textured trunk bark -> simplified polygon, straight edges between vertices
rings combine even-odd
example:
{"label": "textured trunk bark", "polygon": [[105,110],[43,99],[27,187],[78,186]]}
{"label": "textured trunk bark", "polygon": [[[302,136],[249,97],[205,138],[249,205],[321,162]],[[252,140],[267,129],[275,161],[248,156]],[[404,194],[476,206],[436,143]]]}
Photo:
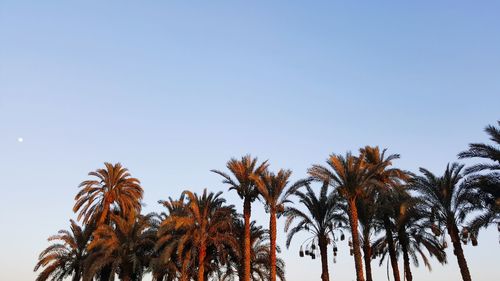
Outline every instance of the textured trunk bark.
{"label": "textured trunk bark", "polygon": [[388,245],[389,254],[391,262],[391,266],[393,270],[393,273],[394,281],[400,281],[400,276],[397,258],[392,234],[392,230],[390,224],[390,222],[388,216],[384,216],[384,225],[386,236],[386,238]]}
{"label": "textured trunk bark", "polygon": [[188,274],[184,271],[185,272],[181,272],[180,280],[183,281],[188,281],[189,277],[188,279]]}
{"label": "textured trunk bark", "polygon": [[270,280],[272,281],[276,281],[276,238],[277,234],[276,225],[276,210],[272,207],[270,214],[270,268]]}
{"label": "textured trunk bark", "polygon": [[319,238],[319,242],[318,240],[319,245],[322,267],[322,272],[321,277],[322,281],[329,281],[328,262],[328,258],[327,249],[328,245],[326,237],[324,235],[320,237]]}
{"label": "textured trunk bark", "polygon": [[205,277],[204,267],[205,263],[204,264],[206,253],[206,248],[204,240],[202,238],[202,240],[199,251],[198,258],[198,281],[204,281]]}
{"label": "textured trunk bark", "polygon": [[460,269],[463,281],[472,281],[471,277],[465,257],[462,248],[458,229],[455,223],[451,222],[448,222],[448,232],[454,248],[454,254],[456,255],[458,264]]}
{"label": "textured trunk bark", "polygon": [[355,199],[349,199],[349,216],[353,246],[355,266],[356,271],[357,281],[365,281],[363,271],[363,267],[360,246],[358,228],[358,216],[356,204]]}
{"label": "textured trunk bark", "polygon": [[404,265],[404,272],[406,280],[407,281],[412,281],[412,275],[411,271],[410,264],[408,249],[408,240],[406,235],[404,229],[400,229],[398,232],[398,238],[402,248]]}
{"label": "textured trunk bark", "polygon": [[369,233],[367,232],[363,234],[364,243],[363,248],[365,265],[366,281],[372,281],[372,272],[371,268],[372,252],[371,246],[369,240]]}
{"label": "textured trunk bark", "polygon": [[244,222],[245,226],[244,239],[244,274],[243,272],[244,281],[250,281],[250,268],[251,256],[250,233],[250,229],[251,207],[251,203],[249,199],[245,198],[244,201]]}

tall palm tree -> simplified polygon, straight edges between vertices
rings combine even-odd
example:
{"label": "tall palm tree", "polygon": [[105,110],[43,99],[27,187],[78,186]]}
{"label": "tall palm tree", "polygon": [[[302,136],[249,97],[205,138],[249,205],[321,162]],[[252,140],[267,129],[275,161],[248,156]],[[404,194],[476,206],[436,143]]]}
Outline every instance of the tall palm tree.
{"label": "tall palm tree", "polygon": [[[119,163],[113,164],[105,162],[105,167],[89,173],[88,175],[95,178],[83,181],[79,186],[81,189],[75,197],[75,204],[73,208],[74,213],[79,212],[78,216],[78,220],[82,220],[84,224],[95,224],[99,226],[103,224],[111,225],[111,216],[113,212],[118,212],[120,216],[125,218],[130,216],[134,217],[141,212],[141,201],[143,197],[143,190],[138,179],[132,177],[126,168]],[[100,276],[100,280],[107,281],[111,278],[111,270],[110,266],[104,266],[101,271]]]}
{"label": "tall palm tree", "polygon": [[292,173],[290,170],[286,170],[280,169],[277,174],[275,174],[266,170],[259,176],[255,176],[254,179],[256,183],[256,186],[270,216],[269,224],[270,236],[270,258],[269,262],[271,271],[269,280],[276,281],[276,239],[277,233],[276,226],[277,216],[279,217],[283,212],[286,204],[292,202],[288,199],[288,195],[301,186],[304,185],[304,181],[299,181],[288,188],[290,192],[285,191],[289,183],[289,179]]}
{"label": "tall palm tree", "polygon": [[98,169],[87,174],[97,179],[85,180],[79,186],[81,189],[75,197],[76,202],[73,208],[74,213],[79,212],[78,216],[78,220],[82,219],[85,224],[94,221],[98,224],[108,223],[112,210],[118,210],[123,217],[140,213],[141,207],[140,201],[143,199],[143,190],[138,179],[131,177],[130,172],[119,163],[113,164],[105,162],[105,169]]}
{"label": "tall palm tree", "polygon": [[386,155],[387,149],[380,150],[378,146],[373,147],[369,146],[364,146],[360,151],[369,165],[376,169],[374,176],[375,180],[361,196],[361,200],[363,204],[357,204],[357,207],[362,207],[362,209],[358,209],[360,214],[359,218],[362,226],[363,242],[367,241],[367,243],[363,243],[363,247],[367,280],[368,281],[372,280],[371,273],[371,249],[368,237],[374,227],[378,230],[383,229],[385,233],[394,280],[399,281],[400,277],[394,241],[393,236],[394,224],[390,219],[395,216],[393,207],[395,195],[399,193],[403,185],[411,179],[410,173],[396,168],[392,167],[392,161],[400,158],[399,154],[392,154]]}
{"label": "tall palm tree", "polygon": [[415,178],[413,185],[413,189],[417,190],[421,195],[424,206],[431,211],[430,220],[435,224],[434,228],[438,228],[441,233],[446,229],[452,242],[462,277],[463,281],[471,281],[471,277],[461,244],[461,233],[459,228],[464,221],[469,213],[475,211],[480,205],[477,201],[478,199],[474,190],[468,187],[468,182],[463,179],[462,171],[464,166],[456,163],[446,165],[447,166],[443,176],[437,176],[422,167],[420,171],[423,175]]}
{"label": "tall palm tree", "polygon": [[222,192],[216,193],[207,193],[206,188],[201,196],[189,191],[184,191],[187,201],[184,212],[172,214],[163,221],[160,227],[160,235],[174,231],[180,233],[180,237],[172,236],[171,237],[178,240],[177,245],[177,250],[178,256],[183,256],[184,250],[189,247],[192,257],[196,257],[197,267],[197,281],[204,281],[207,277],[205,269],[207,258],[207,250],[211,248],[218,250],[225,247],[229,247],[234,249],[238,248],[236,240],[232,235],[231,230],[233,217],[235,212],[233,206],[224,206],[225,200],[221,196]]}
{"label": "tall palm tree", "polygon": [[83,279],[89,281],[104,267],[110,265],[112,274],[118,273],[120,279],[126,281],[137,281],[141,280],[146,268],[149,266],[156,240],[156,229],[151,228],[151,223],[152,215],[141,216],[143,215],[123,217],[116,215],[112,215],[112,225],[102,224],[94,231],[92,240],[88,246],[89,255],[86,261],[86,273]]}
{"label": "tall palm tree", "polygon": [[230,185],[229,190],[235,190],[243,201],[243,213],[245,224],[245,228],[244,239],[245,243],[244,252],[244,273],[243,271],[244,281],[250,281],[250,272],[251,268],[250,263],[251,248],[250,241],[250,230],[251,208],[251,204],[258,196],[258,190],[257,190],[254,178],[262,173],[268,168],[267,160],[258,165],[257,162],[257,158],[252,158],[249,154],[239,159],[232,158],[226,165],[227,168],[235,178],[234,180],[229,174],[216,170],[211,171],[224,177],[223,183]]}
{"label": "tall palm tree", "polygon": [[45,269],[40,273],[36,279],[36,281],[44,281],[46,280],[61,281],[68,277],[72,276],[72,281],[79,281],[81,280],[85,261],[87,254],[86,248],[94,229],[91,224],[83,229],[72,220],[71,221],[70,231],[64,230],[60,230],[57,235],[49,237],[48,241],[60,241],[51,245],[41,252],[39,256],[39,260],[35,267],[34,272],[41,268]]}
{"label": "tall palm tree", "polygon": [[[288,232],[286,243],[288,249],[294,236],[298,233],[304,231],[310,232],[312,235],[313,244],[317,242],[319,247],[321,257],[322,269],[321,279],[324,281],[329,281],[327,247],[333,240],[333,232],[340,223],[345,225],[347,221],[343,214],[346,208],[342,200],[335,191],[328,194],[328,182],[324,182],[318,197],[314,192],[309,183],[305,183],[306,191],[296,190],[292,194],[299,198],[299,203],[305,207],[308,212],[304,212],[298,208],[292,207],[285,207],[285,216],[286,216],[285,231]],[[290,228],[296,220],[298,221],[296,225]]]}
{"label": "tall palm tree", "polygon": [[[426,249],[430,257],[434,257],[442,264],[446,263],[446,255],[442,244],[438,236],[430,232],[435,231],[428,219],[428,211],[426,206],[421,202],[420,198],[412,197],[406,190],[402,190],[394,196],[393,205],[396,237],[395,238],[396,251],[403,255],[403,262],[405,279],[409,281],[413,280],[410,265],[410,259],[412,259],[415,266],[419,266],[419,261],[418,256],[420,256],[426,267],[431,270],[429,259],[422,249]],[[374,248],[384,257],[388,251],[387,246],[388,242],[386,237],[382,237],[374,243]],[[380,263],[384,262],[382,257]]]}
{"label": "tall palm tree", "polygon": [[369,163],[366,158],[366,151],[360,149],[360,153],[359,157],[353,156],[349,151],[345,156],[332,154],[327,161],[328,167],[320,165],[315,165],[307,171],[313,179],[323,182],[329,182],[347,202],[348,215],[350,224],[357,281],[364,281],[363,267],[358,229],[358,212],[356,204],[357,199],[370,187],[376,182],[376,175],[382,169],[390,165],[390,160],[376,165]]}
{"label": "tall palm tree", "polygon": [[[500,128],[490,125],[485,128],[485,132],[489,135],[493,144],[475,143],[469,144],[469,150],[459,153],[459,158],[479,158],[489,161],[486,163],[482,163],[474,165],[466,169],[466,172],[473,175],[469,177],[472,186],[477,190],[480,195],[485,207],[484,212],[472,221],[471,226],[472,230],[476,232],[482,227],[486,227],[491,223],[498,223],[500,232]],[[500,126],[500,121],[497,121],[499,126]]]}

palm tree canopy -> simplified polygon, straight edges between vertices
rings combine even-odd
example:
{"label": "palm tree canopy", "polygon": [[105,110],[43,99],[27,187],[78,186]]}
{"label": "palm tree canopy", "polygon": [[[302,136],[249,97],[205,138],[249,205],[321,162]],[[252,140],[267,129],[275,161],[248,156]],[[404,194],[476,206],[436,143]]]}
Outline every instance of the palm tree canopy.
{"label": "palm tree canopy", "polygon": [[[493,163],[483,163],[474,165],[468,168],[466,172],[474,172],[478,171],[487,170],[500,171],[500,127],[498,128],[492,125],[490,125],[485,128],[485,132],[490,136],[490,140],[494,143],[493,145],[481,143],[473,143],[469,144],[469,149],[458,154],[459,158],[480,158],[493,161]],[[500,121],[497,121],[498,126],[500,126]]]}
{"label": "palm tree canopy", "polygon": [[474,211],[480,210],[481,206],[477,194],[473,189],[469,187],[469,183],[463,177],[463,166],[457,163],[447,164],[447,166],[443,176],[437,176],[428,170],[420,167],[420,171],[424,175],[415,177],[411,187],[412,190],[418,191],[421,196],[421,201],[423,205],[431,211],[431,219],[443,227],[452,222],[458,225],[464,222],[468,214]]}
{"label": "palm tree canopy", "polygon": [[[428,220],[429,215],[429,210],[426,205],[422,203],[422,198],[412,196],[405,190],[401,190],[393,194],[392,207],[394,210],[393,214],[395,232],[403,235],[408,247],[407,251],[414,265],[418,267],[421,259],[426,267],[431,271],[431,264],[428,255],[437,259],[441,264],[445,264],[447,261],[441,237],[432,233],[433,226],[433,222]],[[386,237],[381,237],[373,243],[373,247],[376,253],[381,256],[380,264],[381,266],[388,251]],[[402,243],[400,234],[393,237],[396,243],[397,255],[403,254]],[[423,250],[427,250],[428,256]]]}
{"label": "palm tree canopy", "polygon": [[39,256],[39,260],[34,269],[34,271],[38,271],[40,268],[44,268],[35,281],[56,280],[61,280],[73,275],[81,276],[83,271],[83,266],[87,253],[86,248],[94,229],[92,225],[90,225],[83,229],[72,220],[71,221],[70,231],[64,230],[60,230],[57,235],[49,237],[48,241],[59,241],[51,245],[41,252]]}
{"label": "palm tree canopy", "polygon": [[229,190],[235,190],[242,199],[253,201],[258,197],[258,191],[255,184],[255,177],[263,173],[268,167],[267,161],[265,161],[259,165],[257,165],[258,158],[253,158],[249,155],[245,155],[240,160],[233,158],[226,165],[227,168],[235,178],[234,180],[229,174],[216,170],[210,170],[213,172],[220,175],[224,178],[223,183],[230,185]]}
{"label": "palm tree canopy", "polygon": [[[198,195],[189,191],[184,191],[181,200],[187,199],[187,201],[181,201],[171,200],[168,202],[162,201],[170,212],[161,224],[158,233],[158,240],[156,248],[160,250],[163,261],[170,259],[175,256],[183,263],[195,264],[190,260],[196,258],[198,252],[202,250],[207,251],[207,256],[205,261],[195,261],[199,264],[201,262],[207,264],[210,259],[219,264],[228,256],[230,250],[239,253],[237,240],[232,234],[232,221],[235,215],[234,205],[224,205],[226,201],[221,196],[222,192],[215,193],[209,192],[205,189],[202,195]],[[210,266],[206,268],[210,271]]]}
{"label": "palm tree canopy", "polygon": [[[285,227],[285,231],[288,232],[286,243],[287,248],[289,247],[292,239],[298,232],[305,231],[311,232],[314,236],[318,237],[324,235],[329,235],[335,229],[339,222],[347,225],[347,220],[344,214],[346,207],[343,201],[335,191],[328,194],[328,182],[324,182],[321,188],[319,196],[316,195],[309,183],[305,184],[306,191],[296,190],[292,193],[299,199],[299,204],[303,205],[307,211],[307,213],[295,207],[286,207],[284,213],[286,218]],[[298,223],[294,227],[290,228],[297,219]]]}
{"label": "palm tree canopy", "polygon": [[274,209],[279,216],[284,210],[284,206],[286,203],[290,203],[289,196],[300,187],[304,185],[306,181],[300,180],[288,187],[290,177],[292,173],[291,170],[286,170],[280,169],[276,174],[267,170],[263,171],[259,176],[253,176],[257,189],[267,209]]}
{"label": "palm tree canopy", "polygon": [[140,280],[152,257],[156,238],[156,229],[152,226],[153,214],[123,217],[112,215],[112,225],[102,224],[94,231],[92,240],[88,246],[89,255],[86,261],[86,272],[84,280],[91,280],[95,274],[105,266],[111,265],[112,271],[118,274],[122,278],[126,276],[133,280]]}
{"label": "palm tree canopy", "polygon": [[[486,227],[491,223],[500,223],[500,127],[490,125],[485,128],[485,130],[493,144],[473,143],[469,145],[469,150],[459,153],[459,158],[478,158],[491,161],[490,162],[475,164],[465,170],[470,174],[469,178],[470,186],[474,188],[478,193],[484,205],[484,212],[473,220],[470,224],[471,229],[476,232],[482,227]],[[497,121],[499,126],[500,126],[500,121]]]}
{"label": "palm tree canopy", "polygon": [[85,180],[79,186],[81,189],[75,197],[76,202],[73,208],[73,212],[79,212],[78,216],[78,220],[82,219],[85,224],[94,221],[99,224],[109,221],[110,213],[115,209],[124,216],[128,216],[133,213],[139,214],[141,209],[140,201],[143,199],[143,190],[138,179],[132,177],[126,168],[119,163],[114,165],[110,163],[105,163],[105,168],[90,172],[89,175],[97,179]]}

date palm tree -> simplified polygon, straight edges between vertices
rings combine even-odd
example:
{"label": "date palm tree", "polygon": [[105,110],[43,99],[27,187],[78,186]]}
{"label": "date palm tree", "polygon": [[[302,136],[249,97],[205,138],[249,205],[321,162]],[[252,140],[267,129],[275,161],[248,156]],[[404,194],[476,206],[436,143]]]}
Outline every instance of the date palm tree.
{"label": "date palm tree", "polygon": [[348,152],[345,156],[341,155],[332,154],[327,161],[327,166],[315,165],[307,171],[313,179],[323,182],[328,182],[347,202],[347,207],[352,239],[352,244],[356,271],[357,281],[364,281],[363,264],[361,254],[359,233],[358,232],[358,212],[356,204],[357,199],[365,193],[370,188],[377,183],[377,176],[382,170],[391,165],[391,157],[381,163],[374,165],[367,161],[365,149],[361,149],[359,156],[355,156]]}
{"label": "date palm tree", "polygon": [[[74,213],[78,212],[78,220],[82,220],[84,224],[95,224],[97,227],[103,224],[111,225],[111,216],[113,212],[118,212],[120,216],[125,218],[129,216],[135,217],[140,213],[141,207],[141,201],[143,197],[143,190],[138,179],[132,177],[126,168],[119,163],[113,164],[105,162],[105,167],[89,173],[88,175],[94,178],[82,182],[79,186],[81,188],[75,197],[75,204],[73,208]],[[107,281],[111,278],[111,270],[110,266],[104,266],[101,271],[100,276],[100,280]]]}
{"label": "date palm tree", "polygon": [[156,229],[151,227],[152,215],[141,216],[143,215],[123,217],[116,215],[111,215],[112,225],[102,224],[94,231],[92,240],[88,246],[89,255],[86,261],[84,280],[91,281],[96,274],[105,266],[111,266],[112,277],[116,272],[120,279],[126,281],[137,281],[141,280],[144,273],[150,262],[153,252],[156,239]]}
{"label": "date palm tree", "polygon": [[464,180],[462,172],[464,166],[456,163],[452,163],[447,165],[445,172],[442,176],[437,176],[424,168],[420,168],[420,172],[424,175],[416,177],[412,187],[420,193],[424,207],[431,211],[429,219],[441,233],[446,228],[451,240],[461,273],[463,281],[472,281],[467,262],[461,244],[461,233],[459,228],[470,212],[475,212],[480,204],[474,190],[468,187],[468,182]]}
{"label": "date palm tree", "polygon": [[299,181],[288,187],[290,175],[293,173],[289,170],[280,169],[277,174],[275,174],[266,170],[259,176],[254,177],[257,189],[270,215],[269,225],[270,235],[270,260],[268,261],[270,265],[270,276],[269,280],[276,281],[276,224],[277,218],[284,212],[285,204],[292,202],[287,198],[291,193],[304,184],[304,181]]}
{"label": "date palm tree", "polygon": [[[426,249],[430,257],[434,257],[442,264],[446,263],[446,254],[439,238],[440,237],[430,231],[437,231],[432,226],[428,219],[428,211],[419,198],[413,197],[405,190],[401,190],[400,192],[394,195],[393,205],[396,237],[395,238],[395,247],[398,254],[402,254],[403,258],[404,271],[405,279],[409,281],[413,280],[410,265],[410,258],[415,266],[419,266],[419,255],[427,269],[431,270],[431,266],[428,257],[422,249]],[[374,250],[382,255],[381,264],[388,251],[388,241],[386,237],[382,237],[374,243]]]}
{"label": "date palm tree", "polygon": [[251,269],[250,262],[251,257],[250,232],[251,208],[251,203],[257,199],[259,193],[258,192],[254,178],[262,173],[268,168],[267,160],[258,165],[257,162],[257,158],[253,158],[249,155],[246,155],[240,160],[233,158],[227,163],[226,167],[234,177],[234,180],[229,174],[216,170],[211,171],[222,176],[224,183],[229,185],[229,190],[235,190],[243,201],[243,213],[245,224],[245,228],[244,239],[245,245],[243,254],[244,258],[244,273],[243,271],[244,281],[250,281],[250,273]]}
{"label": "date palm tree", "polygon": [[140,213],[141,207],[140,202],[143,197],[143,190],[138,179],[131,177],[130,172],[119,163],[113,164],[105,162],[105,168],[88,173],[89,176],[95,177],[95,179],[85,180],[79,186],[81,189],[75,197],[76,202],[73,208],[74,213],[79,212],[78,216],[78,220],[83,219],[83,223],[87,224],[93,220],[97,225],[109,222],[110,215],[112,210],[118,210],[121,216],[126,217],[130,215],[135,215]]}
{"label": "date palm tree", "polygon": [[179,240],[176,245],[178,256],[185,258],[184,249],[190,248],[191,256],[195,258],[197,267],[197,281],[204,281],[207,277],[205,270],[207,259],[207,250],[212,249],[220,250],[222,248],[228,247],[236,249],[238,247],[236,239],[232,235],[231,230],[233,217],[235,212],[232,205],[228,206],[224,206],[225,200],[221,196],[222,193],[208,193],[206,188],[201,196],[189,191],[184,191],[187,201],[184,212],[174,213],[167,217],[162,223],[160,227],[160,234],[172,231],[178,232],[181,235],[171,237]]}
{"label": "date palm tree", "polygon": [[[288,232],[286,243],[288,249],[294,236],[298,233],[304,231],[311,233],[313,244],[318,243],[321,257],[322,269],[321,279],[324,281],[329,281],[328,264],[328,259],[327,248],[329,244],[333,242],[333,232],[339,224],[346,224],[347,220],[343,215],[346,208],[342,200],[335,191],[328,194],[328,182],[324,182],[321,188],[319,196],[315,194],[309,183],[304,184],[306,190],[302,191],[299,189],[294,191],[293,195],[299,199],[299,203],[304,206],[307,211],[306,213],[298,208],[290,206],[285,208],[285,213],[286,218],[285,227],[285,231]],[[295,221],[297,221],[296,225],[292,227]],[[301,251],[300,256],[304,255]]]}
{"label": "date palm tree", "polygon": [[187,216],[185,198],[184,194],[182,194],[179,199],[172,199],[170,196],[168,200],[161,200],[158,202],[166,208],[168,212],[163,212],[157,215],[159,222],[157,229],[157,239],[155,247],[156,256],[152,259],[151,266],[153,280],[158,281],[169,281],[178,280],[185,281],[189,279],[190,277],[188,269],[192,262],[191,253],[189,247],[184,247],[182,253],[177,252],[178,246],[183,233],[175,228],[172,224],[167,226],[163,223],[168,219],[168,217],[173,215],[180,216]]}
{"label": "date palm tree", "polygon": [[363,242],[368,241],[363,246],[365,262],[365,267],[368,281],[372,280],[370,257],[372,253],[369,241],[369,236],[372,230],[379,230],[383,229],[385,233],[394,280],[399,281],[400,276],[395,247],[393,239],[394,224],[391,219],[395,216],[393,205],[395,203],[393,199],[397,197],[405,183],[412,179],[409,172],[392,167],[392,161],[400,158],[399,154],[392,154],[386,155],[387,149],[380,150],[379,147],[366,146],[360,150],[366,161],[372,167],[378,171],[374,174],[374,180],[360,197],[363,204],[357,204],[360,215],[359,217],[363,232]]}
{"label": "date palm tree", "polygon": [[485,128],[485,132],[489,135],[493,144],[475,143],[469,144],[469,149],[459,154],[459,158],[478,158],[489,162],[476,164],[466,169],[467,174],[472,174],[469,178],[471,185],[477,190],[480,195],[485,207],[484,212],[472,221],[471,225],[471,229],[476,232],[482,227],[486,227],[491,223],[498,223],[500,232],[500,121],[497,121],[498,127],[490,125]]}
{"label": "date palm tree", "polygon": [[72,281],[81,281],[84,266],[84,262],[87,256],[87,252],[86,249],[94,229],[91,224],[83,229],[72,220],[71,221],[70,231],[66,230],[60,230],[57,235],[49,237],[48,241],[59,241],[51,245],[41,252],[39,256],[39,260],[35,267],[34,271],[37,271],[41,268],[45,269],[37,276],[36,281],[44,281],[46,280],[61,281],[70,276]]}

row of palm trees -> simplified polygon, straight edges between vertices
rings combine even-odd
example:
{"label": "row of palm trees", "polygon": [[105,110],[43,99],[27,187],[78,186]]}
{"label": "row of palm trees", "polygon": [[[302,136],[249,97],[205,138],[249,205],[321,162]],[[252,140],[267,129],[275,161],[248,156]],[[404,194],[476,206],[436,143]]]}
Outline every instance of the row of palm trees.
{"label": "row of palm trees", "polygon": [[[247,155],[239,159],[232,159],[226,164],[227,171],[213,170],[231,190],[235,190],[243,202],[243,214],[239,214],[233,205],[228,205],[222,195],[204,190],[202,194],[185,191],[177,198],[158,202],[165,208],[163,213],[141,214],[143,190],[138,179],[132,177],[127,169],[118,164],[105,163],[105,167],[90,173],[91,179],[82,182],[73,209],[82,226],[71,220],[70,231],[62,230],[48,239],[54,243],[41,252],[35,271],[40,270],[37,280],[62,280],[70,276],[74,280],[113,280],[117,275],[120,280],[141,280],[145,272],[151,272],[154,280],[243,280],[285,280],[284,263],[277,255],[281,249],[276,245],[278,218],[285,216],[286,245],[287,249],[298,232],[306,232],[311,236],[301,243],[299,257],[309,256],[314,259],[319,254],[322,266],[321,280],[329,281],[328,248],[333,248],[334,262],[338,251],[338,242],[347,239],[354,261],[357,281],[372,280],[371,261],[379,257],[380,265],[387,258],[390,262],[394,280],[401,280],[398,260],[402,255],[404,279],[412,280],[411,263],[417,265],[421,262],[430,269],[430,258],[434,258],[442,264],[446,263],[447,232],[464,281],[472,280],[461,244],[477,245],[479,230],[497,222],[500,227],[500,127],[488,126],[486,130],[494,144],[470,144],[469,149],[459,154],[459,158],[480,158],[487,161],[464,169],[464,165],[453,163],[447,166],[443,175],[436,175],[421,167],[419,175],[393,167],[393,163],[400,156],[375,147],[365,146],[356,154],[331,154],[324,165],[314,165],[308,170],[308,178],[291,183],[291,170],[271,172],[267,161],[259,163],[257,159]],[[252,205],[257,200],[261,201],[269,215],[269,229],[259,226],[251,219]]]}

